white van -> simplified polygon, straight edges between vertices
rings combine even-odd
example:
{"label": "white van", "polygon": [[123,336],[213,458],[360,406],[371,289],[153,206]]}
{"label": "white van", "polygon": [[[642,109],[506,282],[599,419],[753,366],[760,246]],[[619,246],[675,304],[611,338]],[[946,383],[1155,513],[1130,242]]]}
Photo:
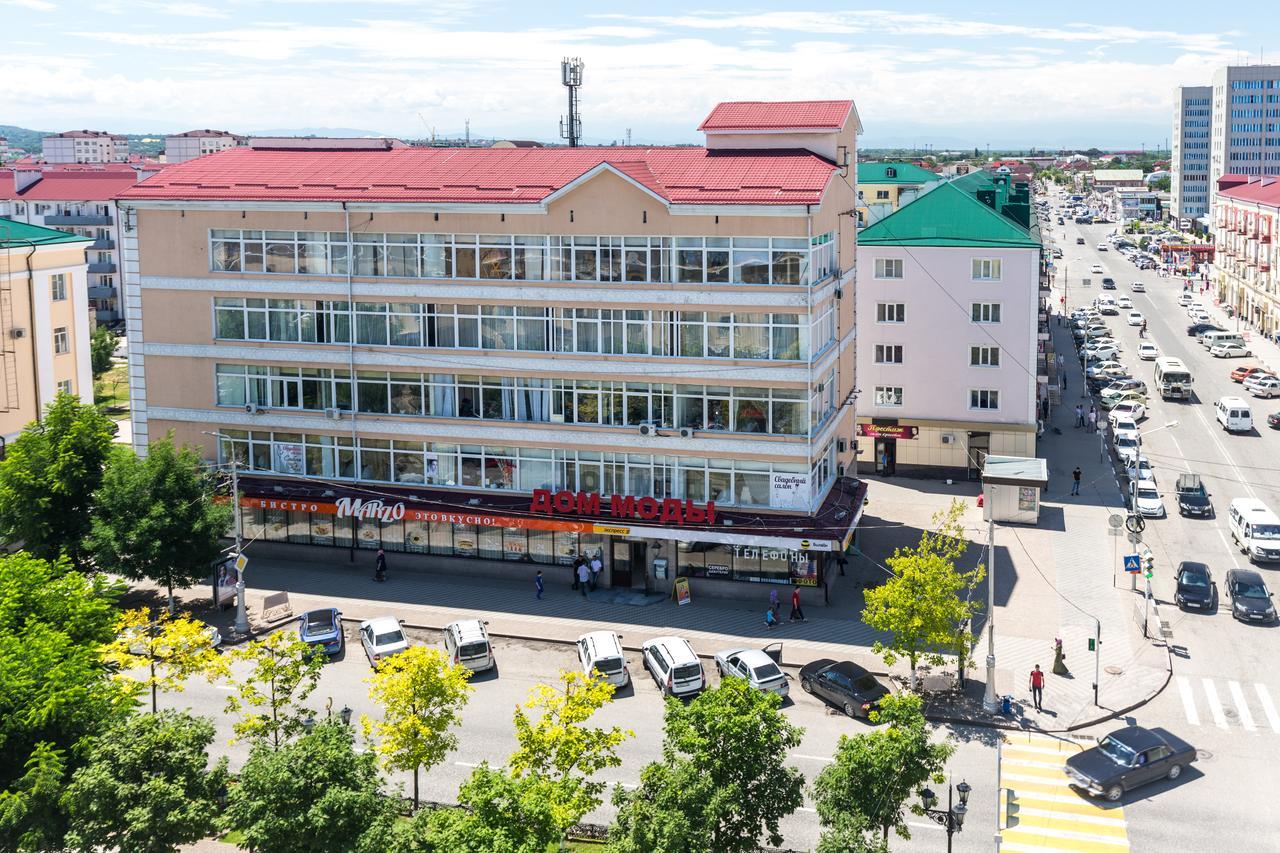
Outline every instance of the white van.
{"label": "white van", "polygon": [[1247,402],[1239,397],[1230,396],[1220,398],[1214,405],[1217,420],[1227,432],[1249,432],[1253,429],[1251,411]]}
{"label": "white van", "polygon": [[694,696],[705,688],[705,679],[701,663],[689,643],[681,637],[667,636],[651,639],[642,644],[643,663],[659,687],[664,696]]}
{"label": "white van", "polygon": [[1207,349],[1219,344],[1238,344],[1243,347],[1245,344],[1243,337],[1237,332],[1223,331],[1210,331],[1204,333],[1199,339],[1200,343]]}
{"label": "white van", "polygon": [[1260,500],[1248,498],[1239,498],[1232,501],[1229,508],[1229,527],[1233,541],[1251,561],[1280,561],[1280,519]]}
{"label": "white van", "polygon": [[443,645],[452,663],[461,665],[474,672],[485,671],[496,667],[496,659],[493,653],[486,627],[486,622],[474,619],[456,621],[445,627]]}
{"label": "white van", "polygon": [[630,680],[624,652],[618,635],[612,631],[593,631],[578,638],[577,645],[579,660],[585,674],[601,679],[620,689],[626,687]]}

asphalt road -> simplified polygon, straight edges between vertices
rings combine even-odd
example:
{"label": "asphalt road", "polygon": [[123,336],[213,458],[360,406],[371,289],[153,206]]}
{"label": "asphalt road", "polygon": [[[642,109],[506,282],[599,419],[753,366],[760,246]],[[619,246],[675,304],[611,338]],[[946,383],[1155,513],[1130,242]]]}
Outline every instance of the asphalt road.
{"label": "asphalt road", "polygon": [[[1266,428],[1265,416],[1279,407],[1274,401],[1252,398],[1227,376],[1231,369],[1258,359],[1217,359],[1184,331],[1192,321],[1176,302],[1184,287],[1182,278],[1161,278],[1153,271],[1141,272],[1116,251],[1098,252],[1096,247],[1117,225],[1078,226],[1070,223],[1053,227],[1069,274],[1068,307],[1076,307],[1100,295],[1100,276],[1087,271],[1097,261],[1119,285],[1112,295],[1127,295],[1148,320],[1148,337],[1166,355],[1181,358],[1194,375],[1192,401],[1162,401],[1157,392],[1149,395],[1151,411],[1140,427],[1150,431],[1176,419],[1177,427],[1152,432],[1143,439],[1143,452],[1151,460],[1169,515],[1163,519],[1149,519],[1144,536],[1157,558],[1153,590],[1172,629],[1176,652],[1173,682],[1157,700],[1132,715],[1140,725],[1168,727],[1202,751],[1193,773],[1133,793],[1124,801],[1130,840],[1138,850],[1188,850],[1204,846],[1237,851],[1274,851],[1280,834],[1280,814],[1272,805],[1272,793],[1280,783],[1280,670],[1274,665],[1280,652],[1280,628],[1237,623],[1224,605],[1215,614],[1181,613],[1173,604],[1174,572],[1179,561],[1199,561],[1209,565],[1222,590],[1226,570],[1250,566],[1230,541],[1226,509],[1234,497],[1257,497],[1273,508],[1280,507],[1280,433]],[[1217,514],[1212,520],[1179,516],[1172,488],[1183,470],[1202,475]],[[1250,398],[1256,430],[1248,435],[1227,434],[1217,425],[1211,405],[1225,395]],[[1137,360],[1138,329],[1126,325],[1123,314],[1104,319],[1123,346],[1121,361],[1137,376],[1153,387],[1154,363]],[[1257,567],[1273,591],[1280,589],[1280,569],[1264,565]],[[1142,280],[1146,293],[1132,293],[1130,283]],[[1197,301],[1210,306],[1211,294],[1196,294]],[[1121,574],[1117,585],[1127,591],[1128,580]],[[1092,287],[1081,287],[1082,276],[1093,279]],[[1075,405],[1077,390],[1063,402]],[[1076,236],[1085,236],[1085,245],[1076,245]]]}

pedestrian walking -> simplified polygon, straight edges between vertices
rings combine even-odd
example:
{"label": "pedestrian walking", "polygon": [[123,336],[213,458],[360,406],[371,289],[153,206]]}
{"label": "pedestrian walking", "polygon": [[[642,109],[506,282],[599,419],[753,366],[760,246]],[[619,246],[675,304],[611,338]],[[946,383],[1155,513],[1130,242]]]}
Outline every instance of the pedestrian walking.
{"label": "pedestrian walking", "polygon": [[580,569],[585,562],[585,558],[580,555],[574,559],[572,570],[572,590],[578,590],[579,586]]}
{"label": "pedestrian walking", "polygon": [[1075,428],[1082,428],[1085,424],[1085,418],[1083,406],[1081,404],[1077,404],[1075,408],[1076,419]]}
{"label": "pedestrian walking", "polygon": [[1080,495],[1080,487],[1082,474],[1081,469],[1077,466],[1072,473],[1073,481],[1071,495]]}
{"label": "pedestrian walking", "polygon": [[806,621],[801,608],[799,587],[794,587],[791,598],[791,610],[789,618],[790,621]]}
{"label": "pedestrian walking", "polygon": [[601,557],[599,551],[591,560],[590,565],[591,588],[593,591],[598,588],[599,581],[599,577],[603,567]]}
{"label": "pedestrian walking", "polygon": [[378,582],[384,582],[386,579],[387,564],[384,550],[380,548],[377,552],[375,564],[375,574],[374,579]]}
{"label": "pedestrian walking", "polygon": [[1089,432],[1092,433],[1097,433],[1097,410],[1091,405],[1088,416]]}
{"label": "pedestrian walking", "polygon": [[544,592],[544,580],[542,570],[537,570],[535,577],[536,598],[541,600]]}
{"label": "pedestrian walking", "polygon": [[577,581],[583,597],[587,597],[587,590],[589,579],[589,570],[588,565],[585,560],[578,564],[577,571]]}
{"label": "pedestrian walking", "polygon": [[1068,386],[1068,376],[1064,369],[1061,373],[1061,378],[1062,390],[1065,392]]}
{"label": "pedestrian walking", "polygon": [[1036,664],[1030,674],[1029,684],[1034,706],[1037,711],[1042,711],[1042,697],[1044,682],[1044,674],[1041,670],[1039,665]]}

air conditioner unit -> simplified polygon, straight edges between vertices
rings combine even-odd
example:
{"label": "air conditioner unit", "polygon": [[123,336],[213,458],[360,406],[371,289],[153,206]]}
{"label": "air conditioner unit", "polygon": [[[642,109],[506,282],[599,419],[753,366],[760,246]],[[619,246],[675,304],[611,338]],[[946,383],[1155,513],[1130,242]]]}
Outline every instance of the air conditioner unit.
{"label": "air conditioner unit", "polygon": [[10,330],[10,336],[15,339],[20,339],[26,337],[26,332],[25,328],[14,328]]}
{"label": "air conditioner unit", "polygon": [[681,438],[689,439],[694,437],[695,433],[694,429],[690,427],[681,427],[679,432]]}
{"label": "air conditioner unit", "polygon": [[337,408],[326,408],[324,411],[326,418],[333,420],[341,420],[342,416],[342,410]]}
{"label": "air conditioner unit", "polygon": [[951,434],[941,434],[941,443],[945,445],[953,443],[955,437]]}
{"label": "air conditioner unit", "polygon": [[655,435],[657,430],[656,425],[651,422],[641,422],[638,426],[638,431],[641,436],[651,436]]}
{"label": "air conditioner unit", "polygon": [[254,403],[250,403],[245,406],[245,411],[249,414],[255,415],[263,413],[265,409]]}

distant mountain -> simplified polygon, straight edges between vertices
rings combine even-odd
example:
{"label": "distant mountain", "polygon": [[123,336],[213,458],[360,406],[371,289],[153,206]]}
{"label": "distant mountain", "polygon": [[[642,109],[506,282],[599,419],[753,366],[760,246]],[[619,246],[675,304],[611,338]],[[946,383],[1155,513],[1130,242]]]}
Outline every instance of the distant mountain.
{"label": "distant mountain", "polygon": [[247,136],[256,136],[321,137],[384,137],[390,135],[379,131],[360,129],[336,127],[310,127],[306,128],[278,129],[255,130],[248,132]]}
{"label": "distant mountain", "polygon": [[29,129],[16,126],[0,125],[0,136],[4,136],[10,149],[19,149],[32,152],[38,152],[41,148],[43,136],[48,135],[48,132]]}

